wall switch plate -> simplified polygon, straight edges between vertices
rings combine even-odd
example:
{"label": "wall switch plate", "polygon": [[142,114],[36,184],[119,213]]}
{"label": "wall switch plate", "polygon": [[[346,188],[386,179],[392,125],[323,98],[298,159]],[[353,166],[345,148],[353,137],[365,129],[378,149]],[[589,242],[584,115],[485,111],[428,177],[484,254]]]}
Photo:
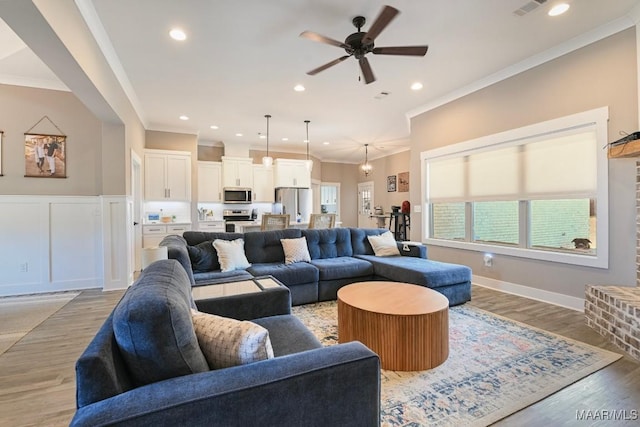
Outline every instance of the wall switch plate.
{"label": "wall switch plate", "polygon": [[485,268],[486,267],[492,267],[493,263],[493,258],[491,254],[485,254],[483,258]]}
{"label": "wall switch plate", "polygon": [[416,213],[420,213],[421,211],[421,205],[416,204],[415,206],[414,204],[414,212]]}

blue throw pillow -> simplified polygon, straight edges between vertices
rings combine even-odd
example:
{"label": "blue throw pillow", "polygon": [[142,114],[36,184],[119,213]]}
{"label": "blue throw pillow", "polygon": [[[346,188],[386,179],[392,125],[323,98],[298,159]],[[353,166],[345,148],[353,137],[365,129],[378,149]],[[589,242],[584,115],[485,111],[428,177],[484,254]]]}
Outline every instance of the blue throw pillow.
{"label": "blue throw pillow", "polygon": [[146,268],[138,280],[126,293],[114,311],[113,328],[117,344],[136,385],[140,386],[179,376],[208,371],[208,364],[199,346],[192,322],[190,284],[187,274],[177,260],[160,260]]}
{"label": "blue throw pillow", "polygon": [[208,240],[193,246],[187,246],[188,252],[192,267],[193,273],[201,273],[220,270],[220,266],[217,252],[212,243],[212,241]]}

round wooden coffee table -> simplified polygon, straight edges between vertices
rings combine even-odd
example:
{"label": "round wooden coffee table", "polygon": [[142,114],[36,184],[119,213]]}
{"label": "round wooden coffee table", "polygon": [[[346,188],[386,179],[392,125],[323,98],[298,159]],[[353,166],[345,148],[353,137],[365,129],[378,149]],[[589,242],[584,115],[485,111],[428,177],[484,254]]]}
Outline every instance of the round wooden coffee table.
{"label": "round wooden coffee table", "polygon": [[426,287],[403,283],[374,281],[355,283],[341,288],[338,292],[338,332],[339,342],[360,341],[380,356],[382,368],[389,370],[410,371],[431,369],[443,363],[449,355],[448,299],[443,295]]}

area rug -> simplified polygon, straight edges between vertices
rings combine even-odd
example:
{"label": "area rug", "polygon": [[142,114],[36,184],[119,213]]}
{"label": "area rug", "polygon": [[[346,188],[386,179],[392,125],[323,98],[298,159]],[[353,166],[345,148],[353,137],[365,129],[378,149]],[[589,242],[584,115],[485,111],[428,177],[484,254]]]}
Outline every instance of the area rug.
{"label": "area rug", "polygon": [[[432,370],[409,372],[381,370],[381,420],[383,426],[486,426],[536,402],[619,359],[621,355],[524,325],[467,305],[450,308],[450,353],[446,362]],[[337,344],[337,303],[332,301],[294,307],[292,312],[308,326],[324,345]]]}
{"label": "area rug", "polygon": [[0,355],[4,353],[29,332],[45,320],[62,308],[79,294],[78,292],[64,292],[55,294],[35,295],[0,298]]}

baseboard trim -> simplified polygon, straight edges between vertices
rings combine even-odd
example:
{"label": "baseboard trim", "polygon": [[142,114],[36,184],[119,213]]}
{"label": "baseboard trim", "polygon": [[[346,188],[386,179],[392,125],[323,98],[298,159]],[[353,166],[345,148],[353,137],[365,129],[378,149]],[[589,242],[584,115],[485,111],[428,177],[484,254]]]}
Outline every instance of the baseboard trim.
{"label": "baseboard trim", "polygon": [[525,286],[476,275],[472,276],[472,283],[476,285],[507,293],[559,306],[581,312],[584,312],[584,299]]}

